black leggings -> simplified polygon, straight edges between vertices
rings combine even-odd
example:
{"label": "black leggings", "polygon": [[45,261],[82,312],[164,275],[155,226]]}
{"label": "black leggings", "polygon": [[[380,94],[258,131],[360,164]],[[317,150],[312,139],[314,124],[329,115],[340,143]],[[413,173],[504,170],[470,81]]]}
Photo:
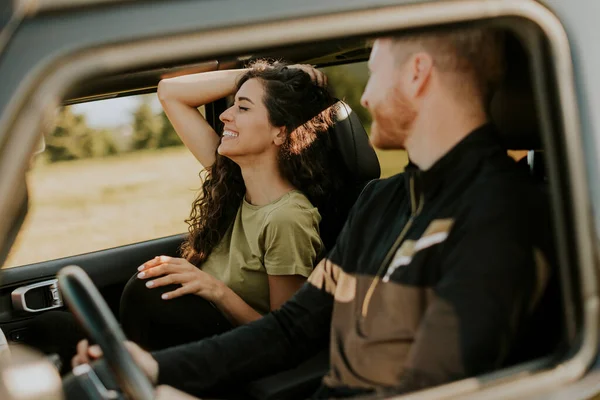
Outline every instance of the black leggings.
{"label": "black leggings", "polygon": [[161,294],[177,289],[180,285],[172,285],[151,289],[145,287],[145,280],[140,280],[134,275],[128,282],[123,292],[120,304],[120,319],[122,327],[128,339],[134,341],[147,350],[153,351],[191,342],[225,332],[234,327],[212,303],[196,295],[187,295],[169,300],[161,300]]}
{"label": "black leggings", "polygon": [[[162,300],[160,296],[164,293],[175,289],[179,286],[174,285],[153,289],[145,288],[145,281],[139,279],[134,275],[128,282],[122,294],[120,305],[120,318],[122,327],[128,339],[134,341],[147,350],[152,351],[187,343],[225,332],[233,327],[220,311],[210,302],[198,296],[188,295],[170,300]],[[63,388],[66,400],[84,399],[93,398],[85,389],[81,379],[70,374],[63,380]],[[109,389],[119,390],[114,378],[108,370],[104,360],[100,360],[91,364],[105,386]],[[235,399],[247,397],[233,393],[206,393],[206,398]]]}
{"label": "black leggings", "polygon": [[[157,350],[202,339],[231,329],[232,325],[212,303],[198,296],[190,295],[170,300],[161,300],[161,294],[176,289],[175,285],[150,290],[144,286],[145,281],[139,279],[134,275],[125,286],[120,303],[120,318],[122,327],[127,337],[149,351]],[[61,373],[69,372],[71,359],[75,355],[77,342],[88,337],[70,312],[57,310],[53,310],[34,317],[30,323],[29,335],[25,343],[47,354],[57,353],[62,363]]]}

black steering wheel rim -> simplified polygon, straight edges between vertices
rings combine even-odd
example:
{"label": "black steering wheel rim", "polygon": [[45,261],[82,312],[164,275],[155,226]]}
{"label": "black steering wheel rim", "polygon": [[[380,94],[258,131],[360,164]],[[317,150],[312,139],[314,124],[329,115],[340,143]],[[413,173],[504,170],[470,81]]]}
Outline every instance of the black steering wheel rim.
{"label": "black steering wheel rim", "polygon": [[132,400],[146,400],[154,397],[154,387],[146,375],[134,361],[124,344],[126,340],[125,336],[110,309],[89,277],[83,269],[75,265],[65,267],[58,272],[58,284],[63,298],[78,321],[91,339],[101,347],[107,364],[123,392]]}

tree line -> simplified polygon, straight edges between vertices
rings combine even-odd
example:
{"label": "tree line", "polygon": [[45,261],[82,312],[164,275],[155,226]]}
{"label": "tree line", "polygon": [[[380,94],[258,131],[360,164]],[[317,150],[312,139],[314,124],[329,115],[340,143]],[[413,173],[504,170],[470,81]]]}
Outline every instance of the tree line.
{"label": "tree line", "polygon": [[153,112],[148,96],[142,96],[140,103],[132,114],[132,124],[113,129],[98,129],[90,127],[87,123],[85,115],[74,113],[70,106],[61,107],[58,112],[54,129],[45,137],[46,147],[44,154],[48,162],[54,162],[90,158],[104,157],[143,149],[156,149],[173,146],[177,146],[182,144],[164,112],[158,113]]}
{"label": "tree line", "polygon": [[[46,147],[44,154],[45,159],[48,163],[81,159],[104,157],[145,149],[159,149],[167,147],[183,145],[181,141],[174,130],[164,112],[157,113],[153,111],[149,96],[140,96],[140,103],[131,115],[131,124],[115,129],[100,129],[89,127],[85,115],[75,113],[70,106],[61,107],[58,112],[54,129],[45,137]],[[367,128],[370,123],[370,115],[360,104],[360,100],[367,78],[362,68],[341,66],[325,68],[331,92],[334,96],[347,102],[357,114]]]}

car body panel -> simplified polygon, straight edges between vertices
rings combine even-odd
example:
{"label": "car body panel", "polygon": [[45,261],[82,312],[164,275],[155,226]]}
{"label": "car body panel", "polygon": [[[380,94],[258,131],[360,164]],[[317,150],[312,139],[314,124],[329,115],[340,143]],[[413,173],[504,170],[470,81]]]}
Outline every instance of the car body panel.
{"label": "car body panel", "polygon": [[0,328],[10,340],[15,342],[28,343],[31,338],[31,325],[37,322],[33,318],[40,314],[18,310],[13,306],[11,294],[17,289],[24,286],[55,279],[56,275],[61,268],[70,265],[77,265],[84,269],[90,277],[117,318],[119,314],[120,297],[126,283],[137,271],[138,266],[159,254],[173,256],[177,256],[177,251],[183,240],[183,234],[169,237],[127,245],[100,251],[3,270],[0,288]]}
{"label": "car body panel", "polygon": [[[407,1],[375,0],[367,2],[356,0],[331,0],[326,2],[315,0],[296,1],[292,0],[282,0],[275,2],[268,0],[259,0],[238,2],[234,0],[204,1],[192,0],[174,0],[167,2],[131,2],[115,5],[109,4],[99,9],[86,9],[76,10],[65,13],[50,13],[24,19],[3,54],[0,55],[0,69],[3,75],[3,89],[0,93],[0,109],[3,113],[0,117],[0,122],[6,121],[4,113],[18,86],[26,82],[26,77],[35,69],[39,68],[41,64],[51,62],[53,58],[77,50],[121,41],[125,38],[129,39],[155,37],[165,37],[173,34],[227,26],[243,25],[254,22],[284,19],[290,17],[317,15],[335,11],[367,9],[389,5],[407,3]],[[210,15],[211,19],[202,19],[201,15]],[[36,44],[35,48],[30,47],[32,43]]]}
{"label": "car body panel", "polygon": [[574,66],[574,73],[578,99],[581,125],[583,136],[584,150],[586,158],[589,185],[594,212],[596,232],[600,232],[600,179],[600,163],[598,155],[600,154],[600,113],[597,111],[600,107],[600,52],[598,48],[598,15],[600,15],[600,2],[594,1],[578,0],[565,2],[561,0],[546,0],[542,2],[549,7],[559,18],[565,29],[569,38]]}

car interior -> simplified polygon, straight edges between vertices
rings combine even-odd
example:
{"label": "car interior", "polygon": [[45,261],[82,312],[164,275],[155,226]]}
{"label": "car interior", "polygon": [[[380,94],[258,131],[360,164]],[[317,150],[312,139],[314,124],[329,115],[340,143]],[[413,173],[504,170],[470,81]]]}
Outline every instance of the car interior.
{"label": "car interior", "polygon": [[[66,265],[78,265],[85,271],[114,315],[118,315],[120,296],[127,281],[136,271],[137,266],[159,254],[176,256],[184,234],[38,263],[4,270],[0,292],[0,328],[12,343],[26,344],[32,339],[31,325],[42,310],[66,308],[56,293],[56,274]],[[261,58],[283,59],[289,62],[311,64],[321,67],[350,64],[367,61],[372,37],[359,37],[333,41],[259,50],[250,55],[221,57],[217,60],[188,60],[184,63],[179,60],[170,64],[149,66],[143,70],[129,70],[115,76],[99,76],[74,86],[68,92],[62,104],[67,105],[103,99],[155,92],[158,81],[164,77],[196,72],[240,67],[249,60]],[[507,150],[524,150],[528,152],[526,158],[520,161],[542,185],[548,186],[547,169],[539,123],[540,112],[536,106],[530,53],[518,36],[507,31],[506,54],[506,78],[490,100],[490,115]],[[334,210],[320,210],[323,217],[321,229],[326,247],[331,248],[353,203],[366,183],[380,177],[380,166],[375,153],[368,143],[368,135],[360,120],[347,104],[341,101],[338,110],[338,120],[330,132],[337,151],[331,156],[337,159],[346,179],[344,192]],[[314,391],[328,367],[328,352],[325,348],[321,353],[297,367],[249,384],[244,390],[253,399],[303,399]],[[206,105],[207,120],[218,130],[218,116],[227,106],[225,99]],[[568,334],[567,328],[554,339],[553,350],[558,350]],[[532,360],[526,357],[513,362],[518,363]],[[561,299],[567,296],[563,291]]]}

